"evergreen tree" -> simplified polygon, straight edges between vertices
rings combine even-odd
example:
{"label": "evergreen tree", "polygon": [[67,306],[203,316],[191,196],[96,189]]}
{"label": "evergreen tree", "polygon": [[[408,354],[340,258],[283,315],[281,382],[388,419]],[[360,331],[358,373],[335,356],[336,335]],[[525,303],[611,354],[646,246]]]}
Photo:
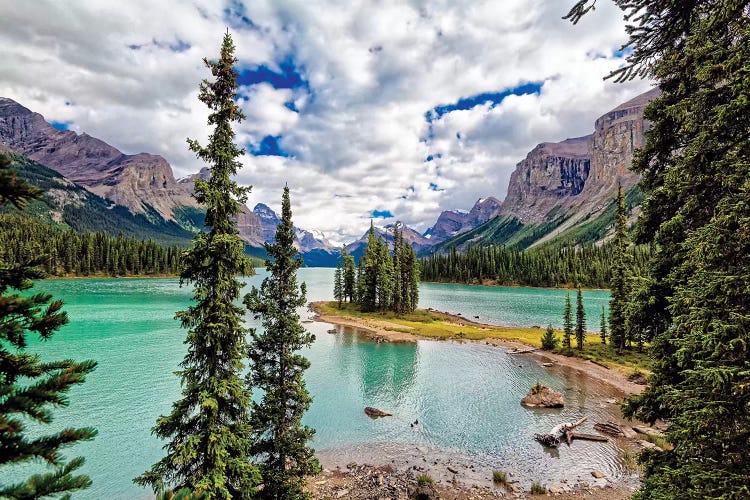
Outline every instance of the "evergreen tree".
{"label": "evergreen tree", "polygon": [[578,349],[582,351],[585,340],[586,332],[586,323],[585,312],[583,304],[583,298],[581,289],[579,287],[577,293],[576,320],[575,335]]}
{"label": "evergreen tree", "polygon": [[396,312],[402,312],[406,309],[404,301],[404,293],[405,287],[403,286],[404,278],[404,273],[402,267],[404,260],[404,251],[397,223],[394,227],[393,254],[392,255],[392,269],[393,271],[391,287],[392,291],[392,300],[391,309]]}
{"label": "evergreen tree", "polygon": [[334,298],[338,303],[339,310],[342,306],[342,302],[344,298],[343,283],[342,270],[341,263],[337,264],[337,265],[334,277]]}
{"label": "evergreen tree", "polygon": [[[640,309],[649,313],[632,315],[633,328],[652,335],[651,352],[656,362],[645,393],[631,398],[625,408],[626,415],[651,422],[661,418],[671,422],[664,436],[674,449],[644,452],[645,476],[637,499],[729,499],[750,498],[750,323],[750,246],[747,239],[750,232],[750,98],[750,6],[747,1],[615,0],[628,16],[629,52],[626,65],[616,74],[621,80],[640,74],[658,80],[662,94],[647,107],[644,114],[651,124],[644,148],[637,154],[632,167],[642,175],[641,187],[647,195],[636,228],[637,241],[654,245],[646,282],[639,285],[633,300],[648,302]],[[591,7],[591,0],[576,3],[574,19]]]}
{"label": "evergreen tree", "polygon": [[556,336],[553,329],[550,323],[541,338],[542,349],[552,351],[558,346],[559,340]]}
{"label": "evergreen tree", "polygon": [[387,243],[378,238],[377,244],[376,259],[377,300],[379,309],[384,310],[391,308],[393,295],[393,263]]}
{"label": "evergreen tree", "polygon": [[621,186],[618,186],[616,202],[615,229],[613,243],[615,254],[613,266],[613,275],[611,283],[610,315],[609,317],[611,346],[616,348],[620,351],[625,348],[626,337],[625,312],[628,300],[628,291],[627,284],[628,280],[629,260],[627,252],[628,239],[627,232],[627,210]]}
{"label": "evergreen tree", "polygon": [[359,267],[361,271],[361,282],[358,288],[360,295],[359,301],[360,305],[364,311],[373,311],[377,309],[378,301],[378,281],[379,275],[378,271],[379,257],[379,241],[375,234],[373,222],[371,220],[371,226],[369,231],[367,244],[364,252],[360,260]]}
{"label": "evergreen tree", "polygon": [[260,457],[264,484],[259,493],[260,499],[289,500],[310,498],[303,490],[306,477],[318,473],[320,467],[312,449],[306,443],[313,438],[314,430],[300,423],[312,400],[305,387],[303,373],[311,363],[297,351],[312,344],[315,337],[304,329],[296,309],[305,305],[305,283],[298,287],[296,273],[303,263],[294,245],[294,229],[288,187],[285,187],[282,202],[282,218],[277,228],[274,245],[265,244],[269,259],[266,266],[271,275],[264,279],[260,290],[254,288],[245,296],[244,303],[250,311],[263,320],[263,332],[253,331],[249,354],[252,363],[248,383],[263,390],[263,400],[252,404],[252,422],[255,435],[253,453]]}
{"label": "evergreen tree", "polygon": [[[87,374],[94,370],[96,363],[92,361],[78,362],[70,360],[42,362],[38,356],[26,351],[28,333],[34,334],[43,339],[48,339],[69,320],[61,309],[63,304],[46,293],[19,294],[32,288],[34,279],[44,278],[44,274],[39,268],[45,257],[37,255],[21,263],[9,264],[0,259],[0,468],[41,461],[54,468],[54,472],[33,475],[26,480],[10,485],[0,478],[0,498],[38,498],[60,495],[87,488],[92,482],[86,475],[73,475],[84,463],[84,457],[78,457],[66,462],[60,450],[78,442],[93,439],[97,432],[91,428],[67,428],[49,435],[27,435],[26,426],[30,421],[48,425],[53,419],[52,407],[68,405],[67,392],[72,386],[83,383]],[[0,155],[0,205],[12,204],[19,209],[41,196],[40,191],[16,177],[4,155]]]}
{"label": "evergreen tree", "polygon": [[350,303],[356,299],[356,284],[357,282],[355,264],[353,256],[348,255],[345,244],[342,248],[343,278],[343,293],[345,298],[347,298]]}
{"label": "evergreen tree", "polygon": [[573,336],[574,330],[572,315],[572,306],[569,291],[566,295],[563,317],[563,328],[564,332],[563,337],[563,348],[567,351],[569,351],[571,347],[571,337]]}
{"label": "evergreen tree", "polygon": [[606,345],[607,339],[607,322],[605,310],[604,306],[602,306],[602,309],[600,323],[600,333],[602,344]]}
{"label": "evergreen tree", "polygon": [[407,312],[412,312],[417,309],[419,300],[419,284],[421,276],[421,271],[420,264],[417,258],[416,253],[410,245],[407,245],[406,271],[405,282],[408,283],[408,301]]}
{"label": "evergreen tree", "polygon": [[237,76],[232,66],[237,62],[231,37],[228,33],[224,37],[219,62],[204,61],[216,81],[202,81],[199,98],[212,111],[207,122],[214,127],[207,146],[203,147],[193,140],[188,140],[191,149],[211,167],[209,181],[198,179],[195,184],[196,199],[207,208],[205,222],[208,230],[195,237],[192,248],[185,253],[181,282],[193,283],[194,305],[176,314],[187,334],[188,351],[181,365],[182,398],[174,403],[170,414],[159,418],[152,432],[169,443],[165,444],[166,456],[134,481],[157,488],[161,484],[172,484],[178,489],[185,487],[209,498],[246,498],[252,496],[259,479],[257,467],[251,463],[250,391],[244,386],[241,375],[246,346],[243,309],[234,304],[243,285],[236,276],[253,273],[250,261],[244,254],[244,244],[239,235],[235,221],[250,189],[238,186],[231,178],[241,166],[237,158],[245,152],[235,144],[231,124],[245,118],[236,102]]}

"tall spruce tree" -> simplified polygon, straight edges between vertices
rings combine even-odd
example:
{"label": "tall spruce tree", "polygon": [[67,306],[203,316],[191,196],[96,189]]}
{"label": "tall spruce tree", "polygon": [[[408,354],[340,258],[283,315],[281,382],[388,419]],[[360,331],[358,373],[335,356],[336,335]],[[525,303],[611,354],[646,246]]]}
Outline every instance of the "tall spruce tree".
{"label": "tall spruce tree", "polygon": [[586,333],[586,320],[582,292],[579,287],[577,291],[576,310],[576,320],[575,335],[578,350],[582,350],[584,345]]}
{"label": "tall spruce tree", "polygon": [[356,285],[357,281],[354,257],[348,254],[345,245],[342,248],[343,282],[343,289],[344,297],[347,298],[350,303],[356,300]]}
{"label": "tall spruce tree", "polygon": [[602,306],[600,321],[600,333],[602,344],[606,345],[607,341],[607,320],[604,306]]}
{"label": "tall spruce tree", "polygon": [[205,224],[208,230],[195,237],[192,248],[184,253],[181,283],[193,283],[194,304],[176,315],[188,332],[186,342],[188,350],[178,373],[182,380],[182,398],[174,403],[170,414],[159,418],[152,432],[166,441],[166,456],[134,481],[157,488],[161,484],[188,488],[209,498],[249,498],[260,480],[257,467],[251,463],[251,428],[249,418],[250,394],[241,377],[246,346],[247,329],[243,327],[244,310],[233,302],[238,299],[242,284],[236,277],[253,273],[235,222],[249,190],[236,184],[231,178],[241,166],[237,158],[245,152],[233,142],[232,122],[239,122],[245,117],[236,103],[237,77],[233,67],[237,61],[231,36],[227,33],[223,40],[220,59],[215,62],[204,60],[215,80],[201,82],[199,98],[211,110],[207,123],[214,128],[206,148],[188,139],[191,150],[211,167],[210,180],[195,180],[195,197],[206,209]]}
{"label": "tall spruce tree", "polygon": [[563,348],[567,351],[569,351],[571,347],[571,337],[573,336],[574,330],[572,315],[572,307],[570,295],[569,291],[566,295],[563,317]]}
{"label": "tall spruce tree", "polygon": [[335,271],[334,278],[334,299],[337,301],[339,309],[342,307],[342,303],[344,299],[343,279],[342,272],[342,268],[341,263],[338,263]]}
{"label": "tall spruce tree", "polygon": [[263,487],[258,494],[259,498],[275,500],[290,500],[310,498],[303,490],[306,477],[320,472],[319,464],[307,442],[313,438],[314,430],[300,423],[312,400],[306,389],[302,375],[311,363],[298,351],[313,344],[315,337],[301,325],[297,309],[306,303],[304,282],[298,288],[296,273],[303,263],[294,245],[295,235],[288,187],[284,187],[282,203],[282,214],[273,245],[265,244],[269,259],[266,266],[271,276],[264,279],[260,290],[254,287],[243,299],[247,308],[263,321],[263,332],[253,331],[249,354],[252,362],[247,384],[264,390],[261,401],[252,404],[252,420],[254,437],[253,452],[261,461]]}
{"label": "tall spruce tree", "polygon": [[358,287],[359,293],[359,303],[362,309],[366,311],[373,311],[377,309],[378,303],[378,285],[379,273],[379,241],[375,234],[373,222],[371,220],[371,226],[368,235],[367,245],[359,263],[359,269],[361,273],[360,283]]}
{"label": "tall spruce tree", "polygon": [[[39,266],[45,261],[45,256],[37,256],[23,263],[9,264],[0,260],[0,498],[39,498],[63,495],[89,487],[92,481],[86,475],[73,475],[84,463],[84,457],[78,457],[66,462],[60,450],[79,442],[93,439],[97,432],[92,428],[67,428],[49,435],[26,434],[26,425],[30,422],[49,424],[53,419],[52,407],[67,406],[69,402],[66,394],[71,387],[83,383],[86,375],[96,368],[94,361],[77,362],[70,360],[44,362],[36,355],[26,351],[28,334],[38,335],[42,339],[48,339],[60,328],[68,322],[68,317],[62,309],[62,302],[45,293],[19,294],[33,287],[33,280],[45,277]],[[0,206],[10,204],[21,210],[28,202],[42,197],[39,190],[19,179],[11,169],[9,160],[0,153]],[[34,461],[42,461],[54,468],[53,472],[33,475],[25,480],[10,484],[6,482],[2,467],[29,463]]]}
{"label": "tall spruce tree", "polygon": [[610,314],[609,318],[610,326],[610,345],[621,351],[625,348],[626,338],[626,329],[625,312],[628,301],[628,279],[630,260],[627,248],[628,244],[627,225],[627,209],[622,188],[618,185],[613,243],[614,254],[611,287]]}
{"label": "tall spruce tree", "polygon": [[[641,329],[653,335],[651,350],[656,362],[645,393],[631,398],[625,408],[626,415],[652,422],[662,417],[671,423],[665,434],[674,449],[644,452],[645,478],[636,499],[750,499],[750,303],[747,298],[750,287],[750,133],[750,4],[746,1],[615,0],[627,15],[630,51],[625,66],[615,74],[622,81],[639,74],[658,80],[662,94],[646,108],[644,115],[651,123],[645,146],[635,158],[633,168],[642,175],[641,187],[646,196],[636,228],[637,241],[654,244],[645,293],[639,293],[635,300],[648,299],[651,313],[634,316]],[[592,6],[591,0],[577,2],[570,16],[576,20]]]}

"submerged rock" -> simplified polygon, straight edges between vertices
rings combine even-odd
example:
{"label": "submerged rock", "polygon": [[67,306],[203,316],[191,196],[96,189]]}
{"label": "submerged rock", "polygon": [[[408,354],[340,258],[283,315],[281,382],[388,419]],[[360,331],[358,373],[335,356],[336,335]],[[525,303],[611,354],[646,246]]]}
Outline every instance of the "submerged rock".
{"label": "submerged rock", "polygon": [[369,416],[373,418],[392,416],[392,414],[378,409],[373,407],[365,407],[364,412]]}
{"label": "submerged rock", "polygon": [[559,408],[564,406],[563,395],[541,384],[536,384],[521,401],[521,405],[528,407]]}

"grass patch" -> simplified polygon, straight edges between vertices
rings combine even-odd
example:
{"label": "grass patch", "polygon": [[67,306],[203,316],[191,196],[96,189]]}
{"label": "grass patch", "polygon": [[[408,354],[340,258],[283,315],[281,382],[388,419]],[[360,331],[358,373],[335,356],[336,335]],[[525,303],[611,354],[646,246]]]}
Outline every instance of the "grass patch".
{"label": "grass patch", "polygon": [[432,485],[434,482],[433,478],[427,474],[423,473],[422,473],[417,476],[417,481],[418,485],[423,486],[425,486]]}
{"label": "grass patch", "polygon": [[665,451],[669,451],[673,449],[673,447],[666,439],[663,435],[648,433],[643,435],[642,435],[644,440],[648,441],[652,443]]}
{"label": "grass patch", "polygon": [[530,489],[530,493],[533,495],[545,495],[547,492],[547,487],[537,482],[533,482]]}
{"label": "grass patch", "polygon": [[493,483],[497,485],[499,485],[506,486],[508,483],[507,472],[497,470],[493,472]]}
{"label": "grass patch", "polygon": [[[363,312],[358,305],[346,303],[339,310],[337,302],[316,302],[317,309],[324,315],[376,320],[386,322],[381,328],[389,331],[412,334],[424,337],[448,340],[475,340],[498,339],[518,342],[534,347],[542,347],[542,337],[544,330],[537,327],[503,327],[478,324],[462,318],[435,311],[420,309],[408,314],[399,314],[389,311]],[[646,353],[640,353],[634,350],[625,350],[621,353],[607,345],[602,344],[599,334],[588,334],[582,351],[575,348],[563,353],[562,348],[557,348],[553,352],[577,357],[602,363],[611,368],[617,369],[627,375],[638,369],[646,374],[651,369],[651,362]]]}

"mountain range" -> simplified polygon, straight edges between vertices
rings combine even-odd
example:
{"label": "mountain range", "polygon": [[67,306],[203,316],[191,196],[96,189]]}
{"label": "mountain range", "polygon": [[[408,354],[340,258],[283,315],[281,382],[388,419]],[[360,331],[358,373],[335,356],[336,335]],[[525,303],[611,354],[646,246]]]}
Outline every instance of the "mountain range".
{"label": "mountain range", "polygon": [[[23,161],[17,162],[17,168],[30,171],[20,173],[33,182],[40,179],[34,174],[43,171],[46,184],[67,186],[67,197],[47,198],[50,213],[45,214],[49,218],[62,220],[66,206],[87,206],[86,214],[93,214],[93,207],[116,208],[117,213],[128,213],[132,221],[119,220],[123,233],[165,242],[187,242],[203,225],[204,211],[193,196],[195,179],[207,179],[211,173],[208,168],[181,179],[175,179],[172,168],[163,157],[146,153],[127,155],[103,141],[84,133],[57,129],[45,120],[43,116],[28,109],[11,99],[0,97],[0,149],[20,154]],[[272,242],[278,220],[276,214],[264,204],[258,204],[252,211],[245,205],[236,220],[241,237],[247,242],[251,254],[264,256],[264,242]],[[323,261],[335,261],[338,252],[325,238],[305,229],[295,228],[297,238],[295,244],[302,254],[311,253],[311,259],[319,264]],[[101,217],[93,219],[87,215],[88,223],[80,224],[71,215],[65,224],[75,228],[86,226],[87,230],[117,232],[118,224],[104,222]],[[55,175],[39,167],[46,167],[60,175]]]}
{"label": "mountain range", "polygon": [[[613,220],[613,198],[619,184],[626,191],[629,204],[636,208],[641,199],[637,187],[638,175],[629,170],[635,149],[643,145],[648,124],[643,117],[643,107],[659,93],[654,89],[618,106],[595,121],[593,132],[587,136],[538,144],[517,166],[510,179],[507,196],[503,202],[492,196],[479,199],[469,211],[445,210],[428,230],[422,233],[403,225],[401,229],[405,238],[421,256],[455,248],[461,251],[473,245],[502,244],[520,249],[547,244],[594,244],[607,239]],[[196,178],[208,179],[210,172],[207,168],[181,179],[175,179],[171,166],[162,156],[145,153],[129,155],[92,136],[55,128],[40,115],[7,98],[0,98],[0,149],[17,153],[17,167],[26,178],[53,189],[37,212],[51,221],[80,230],[100,230],[123,233],[168,242],[186,242],[203,227],[204,211],[192,196]],[[237,219],[237,227],[251,254],[264,257],[263,243],[272,242],[279,217],[269,206],[259,203],[251,210],[244,205]],[[297,247],[308,265],[334,266],[341,253],[321,234],[295,227]],[[368,237],[366,230],[361,238],[347,245],[348,252],[358,258]],[[393,240],[393,224],[375,230],[380,237]]]}

